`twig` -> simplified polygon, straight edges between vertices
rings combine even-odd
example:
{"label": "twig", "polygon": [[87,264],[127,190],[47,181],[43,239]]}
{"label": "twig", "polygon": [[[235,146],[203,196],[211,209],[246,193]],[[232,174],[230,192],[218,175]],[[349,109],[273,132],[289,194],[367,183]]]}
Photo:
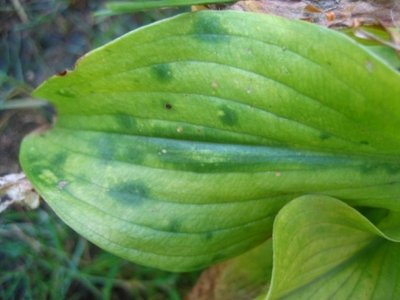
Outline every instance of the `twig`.
{"label": "twig", "polygon": [[29,21],[28,17],[23,7],[19,1],[20,0],[11,0],[12,4],[22,23],[28,23]]}
{"label": "twig", "polygon": [[28,98],[11,99],[13,100],[4,101],[0,101],[0,112],[1,110],[14,109],[28,109],[41,107],[46,106],[47,102],[37,99],[26,97]]}

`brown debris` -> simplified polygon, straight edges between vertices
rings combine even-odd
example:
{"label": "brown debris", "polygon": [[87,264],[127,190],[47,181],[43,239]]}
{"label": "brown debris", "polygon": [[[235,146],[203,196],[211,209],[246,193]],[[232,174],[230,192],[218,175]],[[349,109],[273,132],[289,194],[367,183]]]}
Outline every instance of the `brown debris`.
{"label": "brown debris", "polygon": [[215,282],[220,278],[222,273],[224,269],[224,264],[220,264],[215,266],[208,269],[202,273],[197,283],[189,294],[184,300],[215,300],[217,291],[216,290],[216,286]]}
{"label": "brown debris", "polygon": [[0,213],[9,207],[12,203],[19,203],[31,209],[36,209],[39,205],[39,196],[34,190],[31,184],[22,172],[17,174],[10,174],[0,178]]}
{"label": "brown debris", "polygon": [[[291,19],[303,20],[334,29],[340,29],[351,28],[355,36],[362,39],[366,39],[391,48],[395,50],[400,56],[400,1],[393,0],[310,0],[241,0],[225,8],[227,9],[263,13],[276,15]],[[367,27],[378,28],[389,36],[386,40],[365,30]]]}
{"label": "brown debris", "polygon": [[242,0],[228,7],[228,9],[265,13],[283,16],[287,18],[305,20],[325,26],[330,27],[354,27],[362,25],[381,25],[385,27],[400,27],[400,1],[392,1],[388,0],[374,1],[328,0],[313,1],[311,0],[296,1],[286,0]]}
{"label": "brown debris", "polygon": [[63,76],[67,75],[68,71],[67,70],[63,70],[63,71],[57,73],[58,76]]}
{"label": "brown debris", "polygon": [[[235,265],[235,258],[215,265],[203,271],[197,282],[190,292],[185,298],[185,300],[250,300],[254,299],[261,294],[267,291],[267,284],[262,280],[256,279],[246,273],[246,270],[244,270]],[[265,278],[265,282],[269,279]]]}

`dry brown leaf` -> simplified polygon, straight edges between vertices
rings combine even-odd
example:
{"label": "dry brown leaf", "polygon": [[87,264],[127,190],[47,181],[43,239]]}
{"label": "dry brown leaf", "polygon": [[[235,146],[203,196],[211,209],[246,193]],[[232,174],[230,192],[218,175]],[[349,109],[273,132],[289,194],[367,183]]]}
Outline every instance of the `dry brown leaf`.
{"label": "dry brown leaf", "polygon": [[216,284],[222,273],[224,268],[224,263],[215,266],[211,267],[203,272],[195,285],[192,290],[186,298],[186,300],[216,300]]}
{"label": "dry brown leaf", "polygon": [[270,239],[259,246],[237,257],[211,267],[203,272],[198,281],[185,300],[250,300],[262,294],[266,293],[271,277],[272,267],[272,240]]}
{"label": "dry brown leaf", "polygon": [[251,283],[246,281],[246,277],[241,277],[242,275],[237,270],[233,270],[228,261],[211,267],[203,272],[195,285],[185,300],[229,300],[233,299],[238,300],[251,300],[258,296],[262,291],[266,289],[262,282],[258,281]]}
{"label": "dry brown leaf", "polygon": [[[344,28],[352,28],[357,36],[362,38],[371,40],[392,48],[399,52],[400,46],[400,1],[394,0],[362,0],[358,1],[354,0],[241,0],[225,8],[227,9],[255,12],[278,15],[286,18],[293,19],[304,20],[324,26],[337,29]],[[377,26],[389,34],[390,39],[384,41],[377,37],[364,32],[362,26]]]}
{"label": "dry brown leaf", "polygon": [[229,9],[258,12],[273,14],[292,19],[298,19],[305,20],[329,27],[353,27],[361,25],[373,25],[380,24],[386,27],[400,27],[400,1],[384,0],[386,1],[362,1],[340,0],[304,0],[300,1],[284,0],[243,0],[227,7]]}

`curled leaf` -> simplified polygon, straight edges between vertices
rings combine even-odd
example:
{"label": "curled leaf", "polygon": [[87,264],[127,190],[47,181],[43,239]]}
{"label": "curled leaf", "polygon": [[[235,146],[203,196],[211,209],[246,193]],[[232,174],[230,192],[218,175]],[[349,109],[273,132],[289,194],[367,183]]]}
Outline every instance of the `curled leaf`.
{"label": "curled leaf", "polygon": [[397,295],[400,288],[398,254],[400,250],[399,240],[393,239],[386,235],[360,213],[339,200],[322,196],[304,196],[293,201],[283,208],[278,215],[275,222],[273,243],[274,253],[274,263],[271,286],[267,299],[389,299],[393,295]]}

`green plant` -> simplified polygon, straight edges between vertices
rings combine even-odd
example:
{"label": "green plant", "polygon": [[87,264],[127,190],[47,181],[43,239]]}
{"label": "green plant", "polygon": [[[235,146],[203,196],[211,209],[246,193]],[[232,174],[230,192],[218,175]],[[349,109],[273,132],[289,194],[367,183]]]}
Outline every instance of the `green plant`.
{"label": "green plant", "polygon": [[[25,212],[19,211],[3,213],[0,222],[0,299],[180,299],[179,294],[186,292],[182,289],[186,284],[181,275],[138,266],[130,263],[109,253],[101,251],[91,245],[84,239],[78,236],[60,222],[53,213],[49,213],[45,206],[34,211]],[[190,282],[194,281],[196,274],[185,274]]]}
{"label": "green plant", "polygon": [[[228,263],[224,271],[238,276],[223,277],[218,283],[238,292],[257,290],[256,297],[306,299],[383,299],[398,294],[399,217],[400,141],[398,130],[400,119],[400,75],[392,66],[371,51],[340,33],[310,24],[257,14],[232,12],[200,12],[184,15],[140,29],[90,53],[78,63],[75,70],[50,79],[35,91],[34,95],[51,101],[58,111],[58,120],[52,130],[27,137],[22,144],[20,159],[25,173],[39,192],[62,219],[83,236],[105,249],[129,260],[167,270],[182,271],[199,269],[244,253]],[[269,282],[271,278],[269,291],[259,287]],[[242,279],[246,286],[238,285]]]}
{"label": "green plant", "polygon": [[104,16],[122,14],[127,13],[131,13],[144,10],[160,8],[169,7],[184,7],[190,5],[195,5],[213,3],[224,3],[235,2],[231,0],[215,0],[211,1],[203,0],[193,0],[189,1],[183,0],[153,0],[151,1],[147,0],[145,1],[117,1],[107,2],[105,9],[100,11],[95,14],[98,16]]}

